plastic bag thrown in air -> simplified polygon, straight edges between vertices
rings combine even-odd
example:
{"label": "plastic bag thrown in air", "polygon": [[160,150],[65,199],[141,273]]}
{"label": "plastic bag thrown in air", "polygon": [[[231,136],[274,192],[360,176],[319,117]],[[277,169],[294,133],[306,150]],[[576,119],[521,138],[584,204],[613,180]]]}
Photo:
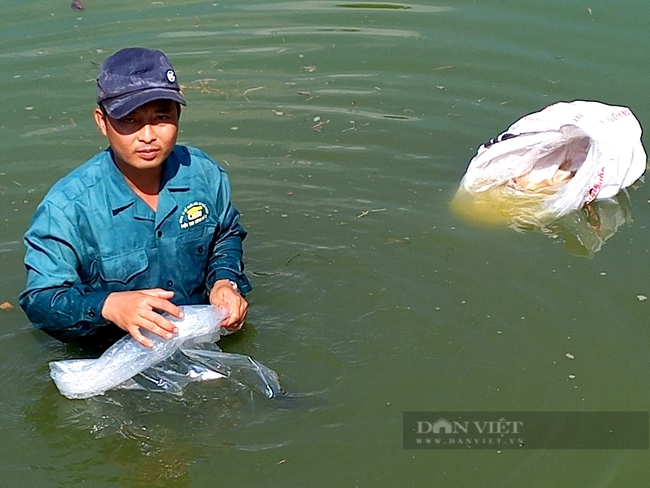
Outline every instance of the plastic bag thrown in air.
{"label": "plastic bag thrown in air", "polygon": [[524,116],[503,133],[481,146],[469,164],[452,205],[455,210],[470,220],[506,222],[520,226],[538,227],[598,199],[605,199],[613,197],[639,179],[645,171],[647,159],[641,140],[641,126],[630,109],[591,101],[575,101],[552,104],[539,112]]}
{"label": "plastic bag thrown in air", "polygon": [[[180,306],[184,313],[184,319],[179,319],[166,315],[167,319],[178,327],[179,332],[170,340],[163,339],[145,330],[142,334],[154,342],[153,348],[147,348],[141,345],[130,336],[125,336],[108,349],[100,358],[56,361],[50,363],[50,375],[61,393],[69,399],[89,398],[101,394],[114,387],[123,386],[127,388],[137,387],[159,391],[167,391],[178,394],[190,381],[200,381],[232,376],[233,370],[236,377],[243,378],[241,382],[257,389],[269,398],[278,394],[281,390],[276,373],[246,356],[221,352],[214,343],[229,332],[219,326],[226,314],[211,305]],[[203,352],[217,355],[210,360],[199,360],[200,355],[195,352],[205,348],[213,350]],[[142,382],[133,379],[137,375],[149,380],[149,386],[142,386]]]}

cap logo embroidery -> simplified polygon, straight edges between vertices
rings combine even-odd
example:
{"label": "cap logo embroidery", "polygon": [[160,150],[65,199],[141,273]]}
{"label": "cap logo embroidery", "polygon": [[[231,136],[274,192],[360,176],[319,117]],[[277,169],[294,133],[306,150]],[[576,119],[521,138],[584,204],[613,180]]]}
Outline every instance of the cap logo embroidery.
{"label": "cap logo embroidery", "polygon": [[168,79],[169,83],[174,83],[176,80],[176,76],[174,71],[170,69],[166,73],[167,81]]}
{"label": "cap logo embroidery", "polygon": [[185,229],[191,227],[207,219],[209,212],[208,208],[203,202],[193,202],[184,208],[179,219],[180,228]]}

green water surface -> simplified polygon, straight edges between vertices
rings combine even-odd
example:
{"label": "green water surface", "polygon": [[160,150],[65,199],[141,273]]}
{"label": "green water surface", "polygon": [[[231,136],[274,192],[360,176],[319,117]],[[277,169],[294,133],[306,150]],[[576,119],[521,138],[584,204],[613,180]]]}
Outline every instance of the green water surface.
{"label": "green water surface", "polygon": [[[402,413],[408,411],[650,411],[649,334],[648,227],[650,223],[650,190],[642,184],[623,199],[631,217],[597,251],[585,252],[570,231],[545,233],[475,226],[457,219],[448,208],[466,166],[480,144],[500,133],[518,118],[556,101],[583,99],[630,107],[642,124],[650,122],[647,3],[639,0],[605,1],[460,0],[435,3],[312,1],[83,0],[85,11],[71,10],[68,0],[0,1],[0,300],[15,307],[0,311],[0,462],[0,487],[120,486],[209,487],[645,487],[650,477],[648,450],[545,450],[415,451],[402,448]],[[105,146],[92,120],[96,68],[109,53],[132,45],[160,48],[172,59],[189,104],[182,116],[179,142],[200,147],[221,162],[230,175],[234,202],[250,235],[245,243],[246,266],[254,288],[246,330],[221,342],[226,351],[248,354],[274,369],[295,399],[267,400],[218,383],[198,384],[181,399],[138,392],[112,392],[95,400],[71,401],[61,396],[49,378],[47,363],[76,353],[32,327],[16,303],[25,281],[22,236],[39,201],[54,182]]]}

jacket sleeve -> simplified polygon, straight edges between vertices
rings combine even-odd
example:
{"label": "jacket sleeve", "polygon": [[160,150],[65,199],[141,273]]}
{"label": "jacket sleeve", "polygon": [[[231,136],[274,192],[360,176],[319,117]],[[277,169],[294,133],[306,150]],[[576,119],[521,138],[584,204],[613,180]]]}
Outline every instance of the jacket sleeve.
{"label": "jacket sleeve", "polygon": [[64,342],[68,342],[82,338],[97,331],[101,327],[110,323],[101,316],[102,307],[109,292],[92,290],[89,286],[83,284],[78,271],[81,267],[80,254],[82,243],[77,234],[78,229],[58,207],[45,203],[40,205],[25,236],[27,281],[26,289],[19,295],[19,303],[33,324],[50,335]]}
{"label": "jacket sleeve", "polygon": [[209,293],[217,280],[226,279],[236,282],[240,291],[244,295],[252,290],[252,286],[244,273],[243,254],[242,243],[247,234],[239,222],[239,213],[230,201],[230,189],[228,177],[224,171],[220,169],[220,179],[216,207],[219,212],[219,221],[211,245],[211,254],[209,259],[206,280],[206,286]]}

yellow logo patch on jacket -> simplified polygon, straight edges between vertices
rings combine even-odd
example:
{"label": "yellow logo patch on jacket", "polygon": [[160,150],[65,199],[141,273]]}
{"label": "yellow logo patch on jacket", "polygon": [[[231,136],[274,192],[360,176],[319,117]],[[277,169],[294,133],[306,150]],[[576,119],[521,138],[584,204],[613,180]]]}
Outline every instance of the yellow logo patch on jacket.
{"label": "yellow logo patch on jacket", "polygon": [[209,211],[207,207],[204,203],[200,202],[193,202],[185,207],[182,212],[179,221],[180,227],[184,229],[195,225],[205,220],[209,216]]}

